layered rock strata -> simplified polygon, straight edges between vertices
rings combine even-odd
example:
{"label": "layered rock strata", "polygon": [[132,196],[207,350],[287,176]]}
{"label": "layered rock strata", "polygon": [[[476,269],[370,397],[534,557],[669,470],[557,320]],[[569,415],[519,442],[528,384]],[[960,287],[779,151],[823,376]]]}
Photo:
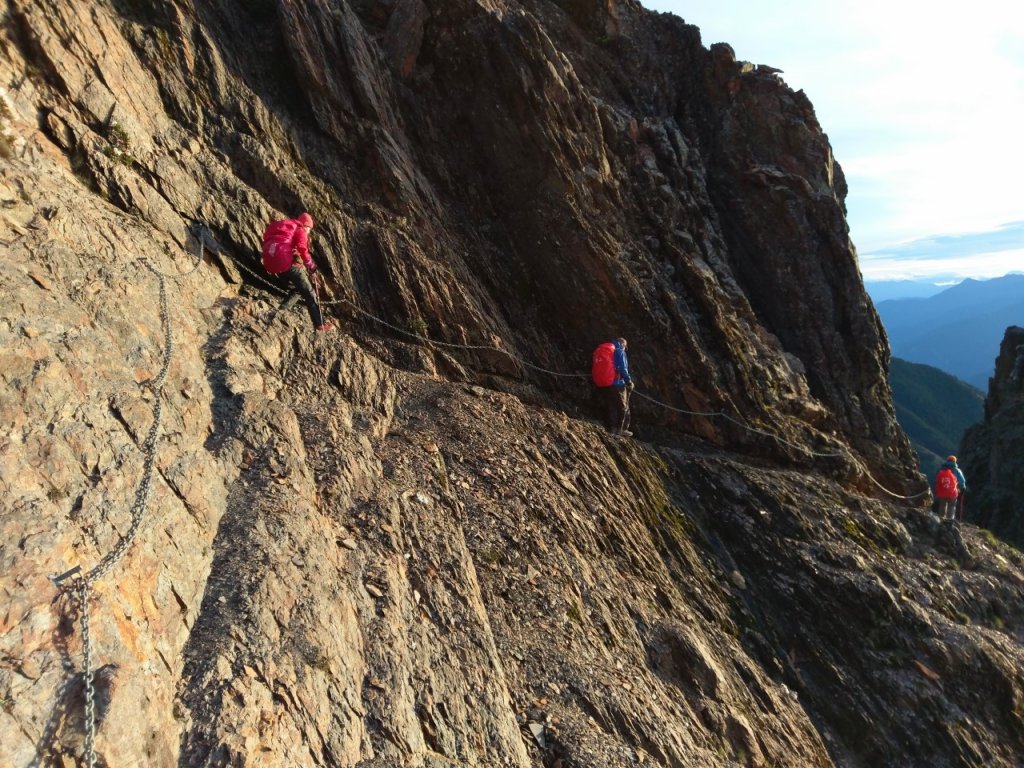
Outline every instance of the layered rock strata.
{"label": "layered rock strata", "polygon": [[[82,609],[50,577],[100,563],[135,531],[129,547],[88,595],[99,764],[340,766],[1014,765],[1021,751],[1021,557],[975,532],[937,527],[920,506],[893,503],[923,490],[887,394],[885,338],[861,286],[843,214],[844,181],[808,101],[767,70],[736,61],[727,47],[703,48],[696,28],[628,3],[99,2],[10,1],[0,51],[4,100],[0,170],[0,378],[3,606],[0,625],[0,765],[75,765],[85,754]],[[314,246],[340,332],[312,335],[302,314],[276,311],[281,285],[259,274],[255,244],[268,217],[307,209],[319,220]],[[591,346],[612,334],[629,336],[637,381],[636,440],[611,440],[598,425],[584,376]],[[156,401],[161,405],[151,497],[136,511]],[[170,312],[161,314],[157,272],[169,275]]]}

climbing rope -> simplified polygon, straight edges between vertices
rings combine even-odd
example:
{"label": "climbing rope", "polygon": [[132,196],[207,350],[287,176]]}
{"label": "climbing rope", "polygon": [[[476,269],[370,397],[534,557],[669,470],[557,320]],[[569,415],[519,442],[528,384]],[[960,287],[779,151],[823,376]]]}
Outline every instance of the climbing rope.
{"label": "climbing rope", "polygon": [[[776,441],[780,444],[796,449],[811,457],[820,458],[849,458],[881,490],[894,499],[911,500],[927,495],[928,490],[909,496],[899,495],[885,488],[864,465],[847,451],[824,452],[814,451],[788,440],[773,432],[755,427],[724,411],[697,412],[675,407],[637,391],[635,396],[674,412],[697,417],[724,419],[748,431]],[[321,306],[346,305],[356,312],[397,333],[429,345],[443,348],[498,352],[524,367],[555,377],[589,380],[589,375],[580,373],[567,373],[555,371],[536,365],[504,349],[491,345],[470,345],[438,341],[395,325],[363,309],[349,298],[321,301]],[[285,294],[281,290],[269,284],[236,258],[235,263],[251,276],[278,294]]]}
{"label": "climbing rope", "polygon": [[[698,412],[675,407],[641,392],[635,392],[635,396],[648,401],[668,410],[687,415],[706,418],[722,418],[748,431],[774,440],[781,444],[798,450],[811,457],[824,458],[847,458],[854,462],[875,485],[894,498],[905,500],[912,500],[928,494],[928,490],[912,496],[902,496],[888,490],[875,479],[864,465],[847,451],[824,452],[814,451],[766,430],[755,427],[723,411]],[[349,299],[342,298],[324,304],[346,304],[357,312],[396,332],[428,344],[442,347],[472,350],[487,350],[501,353],[525,367],[556,377],[590,379],[590,375],[578,373],[564,373],[550,370],[533,364],[501,348],[488,345],[470,345],[440,342],[396,326],[364,310]]]}
{"label": "climbing rope", "polygon": [[59,589],[77,596],[83,645],[83,673],[85,693],[85,757],[87,768],[95,768],[96,760],[95,745],[96,729],[95,706],[95,688],[92,671],[92,645],[89,606],[92,585],[109,573],[124,556],[136,538],[145,518],[145,512],[152,493],[157,443],[161,429],[163,406],[162,392],[172,361],[174,350],[167,286],[168,280],[182,279],[194,273],[204,258],[203,240],[199,236],[199,248],[195,263],[189,271],[178,274],[167,274],[159,270],[145,257],[139,259],[157,278],[159,286],[159,313],[163,334],[162,365],[156,376],[143,384],[151,392],[153,399],[152,422],[142,445],[143,469],[131,510],[132,524],[116,545],[93,568],[83,575],[79,566],[52,578]]}
{"label": "climbing rope", "polygon": [[447,348],[484,351],[493,351],[504,355],[526,368],[538,371],[555,377],[589,379],[588,375],[576,373],[565,373],[555,371],[538,366],[504,349],[491,345],[472,345],[443,342],[400,328],[364,310],[350,300],[342,298],[324,304],[346,304],[357,312],[398,333],[431,345]]}
{"label": "climbing rope", "polygon": [[[288,296],[289,292],[284,290],[268,281],[261,275],[250,268],[239,258],[232,256],[231,257],[234,264],[257,283],[270,292],[284,296]],[[199,240],[201,247],[204,243],[204,234],[210,230],[205,224],[200,223],[197,227],[198,232],[197,237]],[[230,255],[221,249],[218,254]]]}
{"label": "climbing rope", "polygon": [[879,489],[892,498],[900,500],[908,501],[924,497],[930,493],[930,488],[926,487],[925,491],[911,495],[900,495],[893,492],[884,487],[868,470],[861,465],[865,474]]}
{"label": "climbing rope", "polygon": [[642,393],[636,392],[635,396],[649,401],[671,411],[693,416],[709,418],[722,418],[735,424],[753,433],[774,439],[781,444],[801,451],[810,456],[817,457],[837,458],[847,456],[847,452],[816,452],[798,444],[787,440],[774,433],[750,425],[738,419],[723,411],[705,412],[690,411],[672,406]]}

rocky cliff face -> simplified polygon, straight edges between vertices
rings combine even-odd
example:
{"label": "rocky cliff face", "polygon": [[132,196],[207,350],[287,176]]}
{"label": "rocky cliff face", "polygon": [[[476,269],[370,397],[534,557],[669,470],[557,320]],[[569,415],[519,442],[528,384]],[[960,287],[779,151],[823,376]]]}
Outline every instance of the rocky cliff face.
{"label": "rocky cliff face", "polygon": [[[92,691],[99,765],[620,766],[1016,765],[1023,750],[1022,558],[973,532],[938,528],[920,505],[893,505],[925,486],[891,411],[884,336],[861,284],[843,214],[844,180],[806,97],[719,45],[705,50],[694,27],[631,3],[203,2],[8,0],[0,56],[4,99],[0,170],[0,333],[3,610],[0,615],[0,765],[75,765],[87,758],[86,691]],[[319,220],[314,246],[341,331],[314,335],[298,312],[275,312],[280,286],[260,276],[255,245],[268,217],[306,209]],[[612,440],[596,423],[585,376],[590,348],[611,334],[629,336],[639,440]],[[78,568],[91,577],[84,615],[75,575],[56,586],[50,576]],[[92,686],[82,673],[87,638]]]}
{"label": "rocky cliff face", "polygon": [[1021,508],[1024,495],[1024,471],[1020,459],[1024,450],[1024,328],[1012,326],[1005,333],[986,397],[984,421],[966,432],[961,447],[964,471],[968,472],[969,502],[966,506],[968,518],[1018,546],[1024,546],[1024,515]]}

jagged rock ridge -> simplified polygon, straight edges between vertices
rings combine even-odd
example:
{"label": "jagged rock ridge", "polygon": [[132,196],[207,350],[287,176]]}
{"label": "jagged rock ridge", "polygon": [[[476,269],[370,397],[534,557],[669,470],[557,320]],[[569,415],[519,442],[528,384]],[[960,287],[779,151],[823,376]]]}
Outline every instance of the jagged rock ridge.
{"label": "jagged rock ridge", "polygon": [[[446,766],[453,765],[1014,765],[1021,750],[1021,557],[973,533],[936,527],[921,507],[892,507],[887,494],[915,495],[923,484],[891,413],[884,336],[861,284],[844,219],[845,182],[807,100],[768,71],[737,62],[726,45],[703,49],[696,29],[633,4],[211,3],[128,1],[85,4],[11,0],[0,55],[5,97],[2,177],[2,436],[4,613],[0,628],[0,764],[72,764],[83,754],[81,636],[73,605],[47,578],[78,564],[89,569],[126,533],[155,395],[143,385],[160,370],[163,335],[151,265],[167,273],[186,272],[199,248],[189,226],[201,219],[215,231],[202,267],[171,285],[173,350],[152,496],[140,534],[110,577],[94,585],[90,614],[100,702],[96,749],[105,764]],[[318,217],[317,247],[345,332],[311,337],[301,316],[272,313],[273,293],[240,283],[265,219],[302,208]],[[638,431],[651,442],[609,440],[590,418],[584,385],[521,366],[517,358],[560,373],[580,370],[594,342],[626,332],[643,392],[682,411],[638,401]],[[470,349],[426,347],[370,323],[353,308]]]}
{"label": "jagged rock ridge", "polygon": [[990,380],[986,398],[984,420],[966,432],[961,445],[964,470],[969,473],[967,514],[970,519],[1020,548],[1024,543],[1024,513],[1021,503],[1024,481],[1020,459],[1024,443],[1024,328],[1012,326],[1006,330],[995,365],[995,374]]}

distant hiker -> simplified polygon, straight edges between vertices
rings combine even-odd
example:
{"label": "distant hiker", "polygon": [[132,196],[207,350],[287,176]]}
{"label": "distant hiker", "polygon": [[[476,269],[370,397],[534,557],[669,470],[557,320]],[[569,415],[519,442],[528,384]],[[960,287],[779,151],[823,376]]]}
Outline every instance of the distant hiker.
{"label": "distant hiker", "polygon": [[962,499],[967,489],[965,477],[957,464],[957,457],[950,455],[941,466],[936,475],[934,493],[936,500],[936,512],[941,519],[952,520],[957,517],[958,498],[961,503],[960,511],[962,515]]}
{"label": "distant hiker", "polygon": [[619,436],[632,436],[632,432],[628,429],[630,421],[629,396],[634,386],[629,370],[626,352],[628,344],[624,338],[618,338],[612,341],[601,344],[594,350],[592,358],[592,380],[599,389],[605,402],[607,428],[611,434]]}
{"label": "distant hiker", "polygon": [[[287,274],[293,289],[302,295],[316,331],[330,330],[333,326],[324,321],[317,297],[309,278],[310,274],[316,275],[317,267],[309,253],[309,233],[315,224],[309,213],[304,212],[295,219],[289,219],[271,222],[264,231],[262,253],[262,264],[269,274]],[[293,300],[290,295],[281,306],[283,307]]]}
{"label": "distant hiker", "polygon": [[954,454],[947,457],[943,466],[950,465],[951,470],[956,474],[958,491],[957,504],[957,515],[958,519],[962,519],[967,488],[966,478],[957,463],[957,458]]}

